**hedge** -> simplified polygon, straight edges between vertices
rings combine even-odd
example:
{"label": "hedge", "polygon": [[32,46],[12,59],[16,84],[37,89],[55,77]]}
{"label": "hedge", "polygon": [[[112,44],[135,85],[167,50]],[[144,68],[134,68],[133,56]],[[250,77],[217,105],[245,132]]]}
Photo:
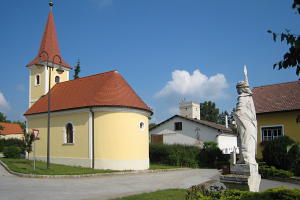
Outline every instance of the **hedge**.
{"label": "hedge", "polygon": [[274,177],[287,178],[292,177],[294,175],[293,172],[288,171],[279,169],[276,169],[276,168],[272,166],[273,167],[264,166],[260,166],[259,169],[259,173],[261,174],[262,178],[269,178]]}
{"label": "hedge", "polygon": [[189,190],[187,192],[186,200],[259,200],[295,200],[300,199],[300,190],[298,189],[289,189],[282,187],[278,188],[275,188],[266,190],[262,192],[254,192],[235,190],[226,190],[223,192],[210,192],[201,188],[197,191],[193,191]]}
{"label": "hedge", "polygon": [[157,144],[150,144],[149,154],[151,163],[160,164],[170,165],[174,166],[193,167],[198,167],[198,159],[200,151],[201,150],[197,147],[185,145],[177,145]]}
{"label": "hedge", "polygon": [[14,146],[6,146],[8,147],[4,147],[3,152],[4,156],[7,158],[20,158],[22,151],[20,147]]}
{"label": "hedge", "polygon": [[175,145],[161,144],[150,144],[149,155],[150,153],[150,162],[154,164],[162,164],[175,166],[190,167],[212,167],[212,168],[220,166],[222,164],[228,164],[228,159],[223,155],[221,150],[217,147],[215,143],[210,142],[204,144],[204,148],[202,149],[194,146],[174,144]]}

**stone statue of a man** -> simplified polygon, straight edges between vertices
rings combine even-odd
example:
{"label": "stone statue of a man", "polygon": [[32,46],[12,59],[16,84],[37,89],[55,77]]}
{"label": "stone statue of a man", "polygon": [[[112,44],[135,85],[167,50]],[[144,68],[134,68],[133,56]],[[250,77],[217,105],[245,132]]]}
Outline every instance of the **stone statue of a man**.
{"label": "stone statue of a man", "polygon": [[240,160],[236,163],[242,164],[257,165],[255,158],[256,151],[257,137],[257,126],[256,113],[252,96],[252,92],[249,88],[246,65],[244,68],[245,81],[241,81],[237,83],[236,87],[238,96],[235,113],[232,113],[237,125],[237,130],[241,140],[240,155]]}

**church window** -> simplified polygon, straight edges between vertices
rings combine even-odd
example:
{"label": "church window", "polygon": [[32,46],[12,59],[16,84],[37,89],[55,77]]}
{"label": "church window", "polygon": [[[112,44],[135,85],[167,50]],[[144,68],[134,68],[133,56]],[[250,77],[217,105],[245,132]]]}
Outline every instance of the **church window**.
{"label": "church window", "polygon": [[177,131],[182,130],[182,122],[175,122],[174,125],[174,130]]}
{"label": "church window", "polygon": [[38,85],[40,85],[40,75],[36,75],[35,79],[35,83],[36,87]]}
{"label": "church window", "polygon": [[262,141],[270,141],[277,138],[281,136],[283,136],[283,127],[281,126],[273,126],[271,127],[264,127],[261,129],[262,137]]}
{"label": "church window", "polygon": [[145,128],[145,124],[142,120],[139,124],[140,131],[141,129],[143,131]]}
{"label": "church window", "polygon": [[59,76],[55,76],[55,83],[59,83],[60,81],[60,77]]}
{"label": "church window", "polygon": [[66,143],[73,143],[74,142],[73,133],[73,125],[70,123],[69,122],[66,126]]}

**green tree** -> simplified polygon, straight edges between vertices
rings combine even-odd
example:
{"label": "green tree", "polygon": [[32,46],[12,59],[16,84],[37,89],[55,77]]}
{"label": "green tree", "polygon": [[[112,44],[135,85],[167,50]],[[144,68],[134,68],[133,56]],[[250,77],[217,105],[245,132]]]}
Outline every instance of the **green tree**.
{"label": "green tree", "polygon": [[[276,43],[278,36],[280,36],[280,41],[283,42],[285,41],[289,47],[289,50],[283,55],[283,59],[280,61],[274,64],[273,67],[275,70],[276,66],[279,70],[282,69],[286,69],[292,67],[296,67],[296,73],[299,77],[300,71],[300,36],[292,33],[288,30],[286,28],[285,32],[279,33],[274,32],[270,30],[266,31],[269,33],[273,35],[273,39]],[[292,8],[295,9],[298,14],[300,14],[300,0],[294,0],[293,5],[292,3]]]}
{"label": "green tree", "polygon": [[34,133],[30,132],[24,132],[23,144],[24,142],[22,150],[25,152],[25,150],[28,154],[28,158],[29,157],[29,153],[32,152],[32,143],[33,143],[35,138],[34,137]]}
{"label": "green tree", "polygon": [[150,123],[149,126],[149,130],[150,130],[155,127],[156,127],[157,124],[155,123]]}
{"label": "green tree", "polygon": [[214,102],[209,101],[205,101],[205,102],[200,104],[200,116],[201,120],[204,120],[213,122],[218,123],[219,119],[219,108],[216,108],[216,106]]}
{"label": "green tree", "polygon": [[[7,120],[5,115],[3,114],[5,113],[0,112],[0,122],[8,122],[8,120]],[[0,130],[3,130],[4,128],[4,127],[0,125]]]}
{"label": "green tree", "polygon": [[0,122],[8,122],[8,123],[11,121],[7,120],[7,118],[4,113],[0,112]]}
{"label": "green tree", "polygon": [[80,69],[80,61],[78,58],[77,62],[77,66],[76,64],[74,71],[74,75],[73,78],[75,79],[79,78],[79,74],[81,70]]}

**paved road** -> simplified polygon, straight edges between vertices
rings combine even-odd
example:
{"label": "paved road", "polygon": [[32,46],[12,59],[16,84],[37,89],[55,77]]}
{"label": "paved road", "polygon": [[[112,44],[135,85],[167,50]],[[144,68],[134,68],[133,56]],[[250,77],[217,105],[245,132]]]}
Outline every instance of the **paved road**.
{"label": "paved road", "polygon": [[[0,200],[41,200],[66,200],[70,199],[75,200],[101,200],[141,193],[155,191],[160,189],[177,188],[187,188],[191,186],[205,182],[211,179],[217,179],[218,175],[218,171],[213,169],[192,169],[154,173],[133,174],[123,175],[113,175],[97,177],[82,178],[78,179],[74,178],[64,179],[45,179],[21,178],[9,174],[0,166]],[[297,185],[267,180],[262,180],[261,189],[262,190],[275,187],[284,186],[291,188],[300,188],[300,185]]]}
{"label": "paved road", "polygon": [[[70,199],[74,200],[81,199],[95,200],[110,199],[115,197],[126,196],[139,193],[155,191],[160,189],[177,188],[187,188],[193,185],[201,183],[209,180],[217,175],[219,171],[212,169],[189,169],[185,170],[171,171],[165,172],[119,175],[115,175],[96,177],[82,178],[78,179],[74,178],[64,179],[41,179],[23,178],[12,176],[0,175],[0,200],[39,200],[41,199],[46,200],[66,200]],[[0,173],[5,173],[4,170],[0,168]]]}

